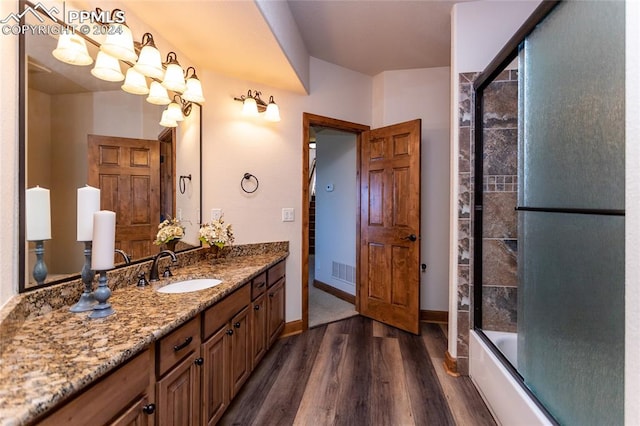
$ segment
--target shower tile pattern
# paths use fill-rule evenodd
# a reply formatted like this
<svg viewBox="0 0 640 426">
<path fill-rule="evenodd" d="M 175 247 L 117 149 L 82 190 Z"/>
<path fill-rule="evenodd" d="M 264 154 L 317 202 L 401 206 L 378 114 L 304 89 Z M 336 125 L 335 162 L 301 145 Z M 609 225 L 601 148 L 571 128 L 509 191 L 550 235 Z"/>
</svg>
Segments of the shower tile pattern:
<svg viewBox="0 0 640 426">
<path fill-rule="evenodd" d="M 515 210 L 517 198 L 517 92 L 518 88 L 517 70 L 507 70 L 500 74 L 484 92 L 484 160 L 483 181 L 484 203 L 483 238 L 483 329 L 516 332 L 517 310 L 517 219 Z M 473 83 L 478 73 L 464 73 L 459 75 L 460 86 L 459 156 L 458 241 L 458 342 L 457 352 L 458 370 L 461 374 L 468 374 L 468 334 L 473 325 L 473 233 L 474 225 L 471 211 L 473 203 L 474 117 Z"/>
</svg>

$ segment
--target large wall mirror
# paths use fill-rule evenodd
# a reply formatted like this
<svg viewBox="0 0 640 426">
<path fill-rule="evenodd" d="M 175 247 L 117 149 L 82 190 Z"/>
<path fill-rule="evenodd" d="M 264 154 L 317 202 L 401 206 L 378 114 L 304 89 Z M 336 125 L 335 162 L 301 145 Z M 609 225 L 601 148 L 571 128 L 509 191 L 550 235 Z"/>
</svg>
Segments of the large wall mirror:
<svg viewBox="0 0 640 426">
<path fill-rule="evenodd" d="M 125 251 L 133 262 L 146 260 L 166 247 L 153 244 L 159 223 L 165 219 L 178 218 L 186 231 L 174 250 L 181 251 L 199 247 L 198 232 L 201 215 L 201 107 L 193 103 L 188 116 L 174 128 L 164 128 L 159 123 L 164 107 L 148 103 L 145 96 L 129 94 L 121 89 L 122 82 L 107 82 L 90 75 L 93 65 L 75 66 L 61 62 L 52 55 L 58 41 L 57 34 L 20 34 L 20 137 L 21 167 L 20 238 L 21 280 L 19 284 L 19 292 L 78 278 L 84 262 L 83 243 L 77 241 L 77 190 L 88 184 L 101 189 L 101 209 L 116 211 L 116 248 Z M 32 275 L 36 260 L 34 243 L 25 240 L 25 190 L 38 186 L 50 189 L 51 239 L 44 242 L 44 259 L 48 272 L 45 282 L 38 285 Z M 35 14 L 25 14 L 26 24 L 43 25 Z M 87 42 L 90 54 L 95 61 L 98 47 Z M 117 268 L 125 265 L 124 257 L 114 254 Z M 28 2 L 20 1 L 20 10 L 34 6 Z M 129 175 L 137 177 L 123 181 L 122 175 Z M 121 63 L 122 72 L 126 73 L 128 65 Z M 56 25 L 55 21 L 46 21 L 44 25 Z M 146 153 L 142 157 L 133 151 Z M 133 34 L 135 39 L 143 34 Z"/>
</svg>

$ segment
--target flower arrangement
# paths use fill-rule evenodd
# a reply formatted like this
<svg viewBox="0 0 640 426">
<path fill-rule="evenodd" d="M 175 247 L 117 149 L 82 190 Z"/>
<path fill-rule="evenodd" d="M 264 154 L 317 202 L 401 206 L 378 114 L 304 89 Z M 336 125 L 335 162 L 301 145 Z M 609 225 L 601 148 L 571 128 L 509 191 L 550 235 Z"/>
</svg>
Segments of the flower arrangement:
<svg viewBox="0 0 640 426">
<path fill-rule="evenodd" d="M 227 244 L 231 245 L 234 241 L 234 237 L 231 224 L 225 225 L 222 216 L 220 219 L 207 223 L 202 224 L 199 231 L 199 240 L 210 246 L 216 246 L 221 249 Z"/>
<path fill-rule="evenodd" d="M 165 220 L 159 224 L 158 230 L 154 244 L 159 245 L 165 244 L 173 240 L 181 239 L 184 235 L 184 231 L 185 229 L 177 218 Z"/>
</svg>

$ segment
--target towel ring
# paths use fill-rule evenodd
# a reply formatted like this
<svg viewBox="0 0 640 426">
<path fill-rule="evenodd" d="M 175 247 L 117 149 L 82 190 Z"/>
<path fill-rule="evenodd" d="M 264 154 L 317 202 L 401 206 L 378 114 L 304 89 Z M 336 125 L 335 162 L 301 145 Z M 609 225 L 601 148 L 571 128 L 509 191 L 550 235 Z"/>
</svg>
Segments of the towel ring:
<svg viewBox="0 0 640 426">
<path fill-rule="evenodd" d="M 191 181 L 192 177 L 190 173 L 189 175 L 185 176 L 179 176 L 179 189 L 181 194 L 185 194 L 186 190 L 186 180 L 187 180 Z"/>
<path fill-rule="evenodd" d="M 242 190 L 246 193 L 253 193 L 257 190 L 259 186 L 259 182 L 256 176 L 252 175 L 252 174 L 247 172 L 246 174 L 245 172 L 241 181 L 241 186 Z M 248 181 L 252 179 L 252 177 L 255 181 L 255 186 L 256 187 L 251 190 L 247 190 L 244 186 L 246 181 Z"/>
</svg>

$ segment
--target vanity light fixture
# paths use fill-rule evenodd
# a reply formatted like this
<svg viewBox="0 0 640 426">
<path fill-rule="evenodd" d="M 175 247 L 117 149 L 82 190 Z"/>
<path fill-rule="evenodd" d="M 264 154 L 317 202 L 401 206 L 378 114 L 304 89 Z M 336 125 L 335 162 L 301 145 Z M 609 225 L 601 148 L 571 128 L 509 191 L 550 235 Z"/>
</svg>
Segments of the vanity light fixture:
<svg viewBox="0 0 640 426">
<path fill-rule="evenodd" d="M 166 109 L 162 112 L 162 115 L 161 120 L 159 124 L 164 127 L 177 127 L 177 121 L 170 119 L 168 115 L 169 111 L 170 110 Z"/>
<path fill-rule="evenodd" d="M 167 105 L 171 103 L 171 99 L 168 96 L 167 90 L 157 81 L 152 81 L 150 87 L 149 95 L 146 100 L 150 103 L 156 105 Z"/>
<path fill-rule="evenodd" d="M 280 121 L 279 107 L 275 102 L 273 96 L 270 96 L 268 104 L 263 101 L 260 96 L 262 92 L 249 90 L 246 96 L 235 97 L 234 100 L 243 102 L 242 114 L 246 116 L 251 116 L 255 117 L 259 115 L 259 113 L 266 111 L 265 120 L 273 122 L 277 122 Z"/>
<path fill-rule="evenodd" d="M 131 63 L 135 63 L 138 57 L 134 48 L 133 37 L 132 32 L 125 23 L 109 23 L 109 30 L 104 43 L 100 46 L 100 50 L 111 55 L 112 56 L 123 61 L 127 61 Z M 117 8 L 114 12 L 119 10 Z"/>
<path fill-rule="evenodd" d="M 196 74 L 195 67 L 189 66 L 185 72 L 186 84 L 186 89 L 181 97 L 186 101 L 191 102 L 195 102 L 201 104 L 205 102 L 205 99 L 203 95 L 202 86 Z M 193 75 L 189 76 L 189 71 L 192 70 L 192 74 Z"/>
<path fill-rule="evenodd" d="M 118 59 L 102 51 L 99 51 L 96 60 L 94 68 L 91 70 L 91 74 L 100 79 L 107 81 L 115 82 L 124 80 L 125 77 L 122 73 Z"/>
<path fill-rule="evenodd" d="M 179 95 L 175 95 L 173 100 L 168 106 L 166 110 L 166 116 L 169 120 L 173 120 L 177 122 L 184 120 L 183 108 L 185 103 L 181 100 Z"/>
<path fill-rule="evenodd" d="M 127 69 L 125 80 L 124 83 L 121 87 L 123 91 L 133 94 L 140 95 L 144 95 L 149 94 L 149 89 L 146 82 L 145 76 L 136 70 L 136 67 Z"/>
<path fill-rule="evenodd" d="M 177 60 L 177 56 L 175 52 L 169 52 L 165 63 L 166 69 L 162 85 L 167 89 L 179 93 L 183 93 L 186 89 L 186 84 L 184 74 L 182 68 Z"/>
<path fill-rule="evenodd" d="M 133 68 L 144 76 L 160 80 L 164 77 L 164 70 L 162 66 L 162 61 L 160 51 L 156 48 L 152 33 L 145 33 L 142 38 L 141 50 L 137 61 Z"/>
<path fill-rule="evenodd" d="M 164 63 L 151 33 L 145 32 L 140 43 L 133 41 L 133 35 L 126 23 L 100 22 L 104 27 L 109 29 L 107 36 L 102 44 L 83 34 L 74 32 L 72 26 L 62 21 L 54 19 L 63 29 L 60 33 L 56 49 L 51 52 L 60 61 L 73 65 L 89 65 L 94 62 L 87 49 L 86 41 L 98 46 L 99 50 L 91 74 L 100 79 L 112 82 L 125 81 L 121 86 L 123 91 L 133 94 L 148 95 L 146 99 L 150 104 L 165 105 L 173 104 L 168 91 L 174 92 L 174 99 L 180 99 L 164 111 L 161 124 L 166 127 L 176 127 L 178 121 L 184 120 L 184 116 L 188 116 L 194 103 L 202 104 L 205 100 L 201 83 L 196 74 L 195 68 L 191 66 L 184 72 L 177 59 L 176 52 L 169 52 Z M 121 69 L 120 60 L 129 66 L 126 73 L 126 79 Z M 103 11 L 96 7 L 96 15 L 102 15 Z M 110 15 L 114 15 L 121 9 L 114 9 Z M 260 100 L 260 107 L 268 107 Z M 151 84 L 147 85 L 148 78 Z"/>
<path fill-rule="evenodd" d="M 85 40 L 76 33 L 67 32 L 63 32 L 58 39 L 57 46 L 52 52 L 53 56 L 62 62 L 73 65 L 85 66 L 93 63 L 93 60 L 88 52 Z"/>
</svg>

